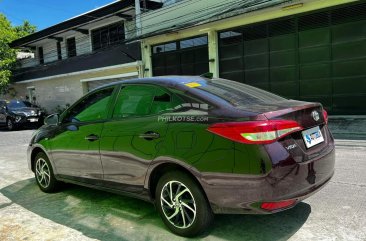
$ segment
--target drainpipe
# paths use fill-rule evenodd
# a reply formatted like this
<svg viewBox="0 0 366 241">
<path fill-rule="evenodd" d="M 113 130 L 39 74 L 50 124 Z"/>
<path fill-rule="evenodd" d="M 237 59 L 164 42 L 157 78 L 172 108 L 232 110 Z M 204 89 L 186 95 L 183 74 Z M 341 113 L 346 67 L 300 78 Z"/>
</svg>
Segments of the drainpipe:
<svg viewBox="0 0 366 241">
<path fill-rule="evenodd" d="M 219 77 L 219 73 L 218 48 L 218 33 L 214 30 L 209 30 L 208 33 L 208 41 L 209 61 L 209 73 L 210 71 L 213 75 L 213 77 L 217 78 Z"/>
<path fill-rule="evenodd" d="M 140 35 L 141 35 L 141 15 L 140 0 L 135 0 L 135 8 L 136 24 L 136 37 Z"/>
</svg>

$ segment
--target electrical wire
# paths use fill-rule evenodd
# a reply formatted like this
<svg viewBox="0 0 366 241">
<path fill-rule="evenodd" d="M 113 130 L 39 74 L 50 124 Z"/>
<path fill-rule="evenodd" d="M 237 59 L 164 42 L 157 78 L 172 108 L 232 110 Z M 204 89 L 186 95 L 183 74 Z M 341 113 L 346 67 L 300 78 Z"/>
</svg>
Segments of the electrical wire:
<svg viewBox="0 0 366 241">
<path fill-rule="evenodd" d="M 223 3 L 215 4 L 206 9 L 193 11 L 186 15 L 180 16 L 180 17 L 168 20 L 165 22 L 175 21 L 180 18 L 182 18 L 185 20 L 178 24 L 182 27 L 189 23 L 192 23 L 192 20 L 187 17 L 191 16 L 195 16 L 195 24 L 203 19 L 208 19 L 219 16 L 226 13 L 240 9 L 244 7 L 253 7 L 253 6 L 262 4 L 266 2 L 271 2 L 269 1 L 262 1 L 258 4 L 258 1 L 247 1 L 237 7 L 233 7 L 227 8 L 228 6 L 232 6 L 243 1 L 240 0 L 228 3 Z M 90 54 L 92 47 L 90 44 L 90 35 L 79 37 L 74 39 L 78 43 L 76 46 L 78 52 L 82 52 L 84 54 Z M 49 50 L 44 55 L 44 59 L 53 59 L 57 62 L 58 56 L 57 48 L 50 48 L 52 49 L 43 48 Z M 156 26 L 160 25 L 160 23 L 156 23 L 154 24 L 147 25 L 140 29 L 147 29 Z M 130 33 L 134 33 L 137 29 L 125 30 L 125 35 Z M 163 14 L 153 15 L 153 18 L 166 14 L 166 12 L 161 13 Z M 204 16 L 196 16 L 200 13 L 204 13 Z M 30 59 L 28 63 L 33 62 L 35 59 Z M 79 43 L 83 40 L 88 40 L 81 44 Z M 187 2 L 191 4 L 194 2 L 191 0 Z M 23 60 L 23 63 L 27 63 L 27 60 Z M 181 8 L 188 5 L 188 4 L 179 7 Z M 149 18 L 145 19 L 144 17 L 143 21 L 145 21 Z M 176 8 L 171 10 L 177 11 Z M 164 29 L 166 30 L 175 29 L 171 28 L 169 29 Z M 254 2 L 257 4 L 250 4 Z M 66 52 L 62 51 L 62 54 Z M 184 19 L 185 17 L 189 19 Z"/>
<path fill-rule="evenodd" d="M 191 15 L 195 15 L 195 21 L 193 22 L 200 22 L 196 19 L 201 18 L 210 19 L 211 18 L 210 14 L 215 13 L 215 10 L 220 13 L 217 15 L 220 15 L 227 12 L 227 11 L 231 11 L 231 9 L 239 9 L 245 7 L 251 7 L 252 5 L 245 6 L 250 2 L 259 2 L 255 0 L 249 1 L 247 1 L 239 6 L 240 7 L 233 8 L 229 8 L 229 10 L 225 11 L 224 7 L 235 5 L 237 4 L 235 3 L 241 3 L 244 1 L 240 0 L 238 1 L 232 2 L 224 4 L 220 4 L 219 6 L 214 6 L 204 10 L 198 10 L 194 11 L 187 15 L 185 15 L 172 19 L 166 21 L 164 22 L 176 21 L 177 19 L 186 17 Z M 151 28 L 155 26 L 155 24 L 151 24 L 153 25 L 148 25 L 142 28 L 143 29 L 147 29 Z M 190 23 L 189 19 L 188 21 L 180 23 L 179 25 L 183 25 L 187 23 Z M 203 16 L 196 16 L 197 13 L 204 13 Z M 258 4 L 262 4 L 262 2 L 268 2 L 268 0 L 266 1 L 262 1 Z M 223 7 L 219 9 L 216 9 L 220 7 Z M 208 10 L 213 10 L 211 11 L 206 11 Z M 160 24 L 161 23 L 157 24 L 160 25 Z"/>
<path fill-rule="evenodd" d="M 149 22 L 147 21 L 154 18 L 158 18 L 163 15 L 171 11 L 179 11 L 179 9 L 191 4 L 195 3 L 198 1 L 190 0 L 186 0 L 188 1 L 187 4 L 182 4 L 180 5 L 176 8 L 169 11 L 164 11 L 163 13 L 156 15 L 154 15 L 149 18 L 148 17 L 143 19 L 145 22 Z M 210 8 L 206 8 L 205 10 L 199 10 L 199 12 L 201 11 L 210 10 L 210 9 L 225 5 L 228 5 L 235 4 L 242 1 L 243 0 L 236 0 L 238 1 L 227 3 L 220 3 L 212 5 Z M 154 24 L 148 25 L 144 27 L 143 26 L 140 30 L 148 29 L 154 26 L 160 26 L 160 23 L 156 23 Z M 137 30 L 135 29 L 131 29 L 133 30 L 129 30 L 125 31 L 126 36 L 127 35 L 133 33 Z M 183 16 L 180 17 L 186 17 L 192 15 L 193 15 L 197 12 L 195 11 Z M 166 22 L 171 22 L 178 18 L 176 18 L 174 19 L 166 20 Z M 131 19 L 132 20 L 136 20 L 136 16 Z M 110 15 L 106 17 L 109 17 L 114 15 Z M 204 0 L 197 0 L 200 1 L 206 1 Z M 91 22 L 89 22 L 85 24 L 89 24 Z M 89 17 L 91 17 L 90 14 Z M 57 34 L 58 33 L 54 34 L 57 35 Z M 99 19 L 101 18 L 96 18 Z"/>
<path fill-rule="evenodd" d="M 196 13 L 205 12 L 208 10 L 217 9 L 215 8 L 220 7 L 230 5 L 234 3 L 241 2 L 241 0 L 236 0 L 238 1 L 227 3 L 221 3 L 212 5 L 210 8 L 203 10 L 194 11 L 187 15 L 180 17 L 186 17 L 191 15 L 195 15 Z M 54 59 L 58 58 L 57 49 L 53 48 L 55 49 L 48 49 L 47 53 L 43 53 L 45 57 L 47 54 L 47 58 Z M 76 46 L 79 48 L 77 48 L 80 52 L 84 52 L 84 51 L 89 49 L 90 51 L 90 45 L 89 43 L 81 44 L 80 43 Z M 156 23 L 154 24 L 148 25 L 142 28 L 143 29 L 148 29 L 156 26 L 160 26 L 160 23 Z M 125 35 L 132 34 L 130 33 L 135 33 L 136 30 L 134 29 L 132 30 L 128 31 L 125 31 Z M 171 19 L 165 22 L 175 21 L 177 18 L 173 19 Z M 81 39 L 76 39 L 77 42 L 79 42 L 83 39 L 79 38 Z M 162 14 L 155 16 L 157 17 L 164 14 Z M 87 38 L 89 38 L 89 36 L 84 37 Z M 185 6 L 189 4 L 184 5 Z M 166 14 L 166 12 L 163 13 Z M 82 47 L 85 46 L 85 48 Z M 47 48 L 43 49 L 46 50 L 46 49 Z"/>
<path fill-rule="evenodd" d="M 91 46 L 90 45 L 89 35 L 87 35 L 87 36 L 75 39 L 79 41 L 79 43 L 77 46 L 78 53 L 79 52 L 81 52 L 85 54 L 90 53 Z M 58 58 L 58 54 L 57 49 L 51 49 L 51 51 L 49 51 L 45 54 L 43 59 L 54 59 L 56 62 Z M 84 39 L 88 41 L 80 45 L 80 41 L 80 40 L 84 40 Z M 221 6 L 226 5 L 224 4 L 218 4 L 216 5 Z M 200 11 L 195 11 L 194 13 L 190 13 L 193 14 L 198 12 L 202 12 Z M 34 61 L 34 59 L 32 59 L 28 61 Z M 218 6 L 214 6 L 215 7 L 210 7 L 213 8 L 213 9 Z M 71 51 L 73 51 L 72 49 Z M 52 54 L 53 52 L 53 56 Z M 232 5 L 232 2 L 231 3 Z M 207 11 L 206 12 L 207 14 Z M 85 47 L 82 47 L 83 46 Z"/>
<path fill-rule="evenodd" d="M 233 1 L 225 3 L 218 3 L 214 4 L 209 7 L 204 9 L 200 9 L 192 11 L 188 14 L 173 18 L 164 21 L 165 25 L 168 22 L 173 22 L 173 23 L 179 19 L 193 17 L 198 13 L 202 13 L 207 14 L 208 11 L 213 10 L 222 10 L 217 8 L 222 8 L 235 4 L 242 2 L 242 0 L 235 0 L 237 1 Z M 149 18 L 146 18 L 140 19 L 144 22 L 149 22 L 149 20 L 153 19 L 158 18 L 163 15 L 166 15 L 169 11 L 165 11 L 160 14 L 158 14 L 154 15 Z M 161 26 L 160 22 L 152 24 L 148 25 L 147 25 L 139 29 L 140 31 L 142 30 L 149 29 L 156 26 Z M 179 9 L 184 7 L 186 6 L 181 6 L 183 7 L 179 7 L 176 9 L 172 9 L 171 11 L 179 11 Z M 135 31 L 137 30 L 135 29 L 129 32 Z M 198 0 L 201 1 L 206 1 L 204 0 Z M 132 19 L 136 19 L 135 17 Z M 193 3 L 197 3 L 197 0 L 196 2 Z"/>
<path fill-rule="evenodd" d="M 191 21 L 183 22 L 179 25 L 178 26 L 174 26 L 170 28 L 163 29 L 159 31 L 154 31 L 154 33 L 153 34 L 149 33 L 139 36 L 135 38 L 132 38 L 128 41 L 130 42 L 134 41 L 138 39 L 141 39 L 162 34 L 171 32 L 173 31 L 185 29 L 189 27 L 196 26 L 207 23 L 207 22 L 211 22 L 224 19 L 241 14 L 243 14 L 243 12 L 238 13 L 233 15 L 224 17 L 219 19 L 216 19 L 212 21 L 212 19 L 222 15 L 228 11 L 224 11 L 226 12 L 221 12 L 215 15 L 209 16 L 211 17 L 201 16 L 201 18 L 206 19 L 206 21 L 200 23 L 200 19 L 195 21 Z M 266 2 L 270 3 L 274 1 L 268 0 L 264 1 L 259 4 L 251 5 L 247 6 L 247 8 L 251 8 L 256 6 L 254 5 L 261 5 Z M 292 1 L 290 0 L 280 0 L 275 4 L 273 4 L 269 6 L 274 6 L 284 2 Z M 241 9 L 244 6 L 239 6 L 241 7 L 234 8 L 233 11 Z M 249 12 L 251 11 L 246 11 Z"/>
</svg>

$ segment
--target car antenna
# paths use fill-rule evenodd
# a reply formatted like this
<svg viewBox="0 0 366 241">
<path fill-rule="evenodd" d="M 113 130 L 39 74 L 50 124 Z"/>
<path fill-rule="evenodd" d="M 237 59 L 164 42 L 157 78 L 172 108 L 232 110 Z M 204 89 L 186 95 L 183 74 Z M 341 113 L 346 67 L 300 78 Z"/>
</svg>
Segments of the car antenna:
<svg viewBox="0 0 366 241">
<path fill-rule="evenodd" d="M 213 77 L 213 73 L 209 72 L 206 73 L 202 74 L 201 73 L 200 77 L 204 77 L 210 79 L 214 78 Z"/>
</svg>

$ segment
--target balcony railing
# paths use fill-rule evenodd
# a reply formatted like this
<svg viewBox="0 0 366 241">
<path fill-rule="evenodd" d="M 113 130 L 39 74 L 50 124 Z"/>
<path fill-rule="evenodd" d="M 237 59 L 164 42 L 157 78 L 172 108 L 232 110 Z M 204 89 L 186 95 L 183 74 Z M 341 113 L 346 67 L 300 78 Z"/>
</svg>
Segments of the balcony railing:
<svg viewBox="0 0 366 241">
<path fill-rule="evenodd" d="M 133 43 L 128 45 L 122 44 L 99 50 L 92 53 L 81 55 L 66 59 L 32 67 L 24 68 L 17 69 L 13 74 L 13 82 L 17 82 L 64 74 L 98 68 L 100 68 L 127 63 L 134 62 L 141 59 L 140 43 Z"/>
</svg>

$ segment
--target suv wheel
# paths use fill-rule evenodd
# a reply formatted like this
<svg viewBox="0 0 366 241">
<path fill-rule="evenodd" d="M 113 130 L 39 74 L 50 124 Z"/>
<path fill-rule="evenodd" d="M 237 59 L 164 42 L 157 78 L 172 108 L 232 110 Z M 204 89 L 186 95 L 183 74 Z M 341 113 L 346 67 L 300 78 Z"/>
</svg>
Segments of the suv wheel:
<svg viewBox="0 0 366 241">
<path fill-rule="evenodd" d="M 175 171 L 167 173 L 160 178 L 156 190 L 156 206 L 165 224 L 172 232 L 181 236 L 190 237 L 195 236 L 204 231 L 209 227 L 213 220 L 213 215 L 210 207 L 201 189 L 191 177 L 182 172 Z"/>
<path fill-rule="evenodd" d="M 11 131 L 15 129 L 15 127 L 13 122 L 9 117 L 6 121 L 6 126 L 9 131 Z"/>
<path fill-rule="evenodd" d="M 57 191 L 58 183 L 54 176 L 52 167 L 48 158 L 43 152 L 39 152 L 41 153 L 38 153 L 35 159 L 35 175 L 36 181 L 40 189 L 44 192 L 49 193 Z"/>
</svg>

